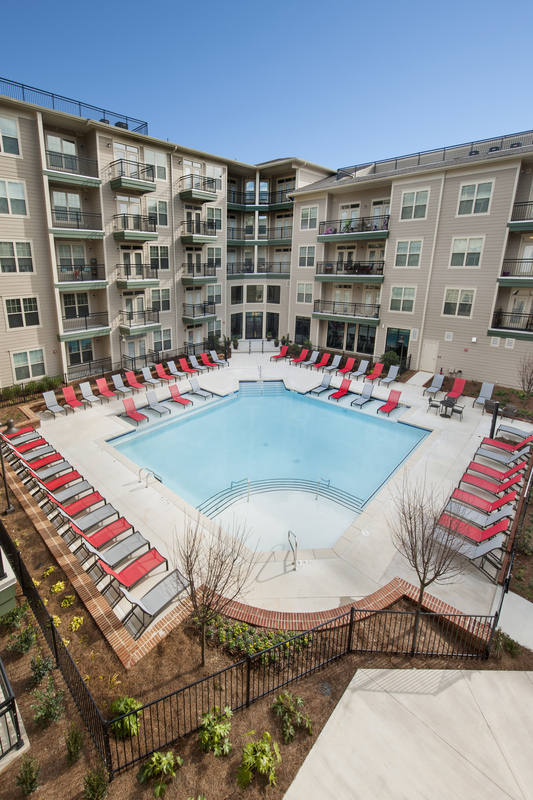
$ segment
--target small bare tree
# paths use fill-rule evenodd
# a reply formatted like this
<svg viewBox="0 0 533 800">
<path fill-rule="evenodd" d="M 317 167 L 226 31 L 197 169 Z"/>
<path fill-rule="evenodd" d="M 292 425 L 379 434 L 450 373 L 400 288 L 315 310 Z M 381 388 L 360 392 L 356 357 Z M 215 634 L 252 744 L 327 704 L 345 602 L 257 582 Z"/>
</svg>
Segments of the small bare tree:
<svg viewBox="0 0 533 800">
<path fill-rule="evenodd" d="M 174 534 L 174 565 L 188 581 L 186 594 L 191 603 L 201 629 L 201 665 L 205 666 L 205 651 L 206 629 L 231 602 L 242 596 L 251 579 L 251 574 L 256 562 L 256 553 L 250 551 L 247 545 L 249 534 L 246 530 L 237 526 L 229 533 L 221 527 L 204 528 L 199 519 L 195 521 L 187 516 L 184 535 Z"/>
<path fill-rule="evenodd" d="M 520 361 L 517 370 L 518 381 L 524 394 L 523 407 L 525 407 L 529 398 L 533 393 L 533 352 L 529 352 L 528 354 L 523 356 Z"/>
</svg>

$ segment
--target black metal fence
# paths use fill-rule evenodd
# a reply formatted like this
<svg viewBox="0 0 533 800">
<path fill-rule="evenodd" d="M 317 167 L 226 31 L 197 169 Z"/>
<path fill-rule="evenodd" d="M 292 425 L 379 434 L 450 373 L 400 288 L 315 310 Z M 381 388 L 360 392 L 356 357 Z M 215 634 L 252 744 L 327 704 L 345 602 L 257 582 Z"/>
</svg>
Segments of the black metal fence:
<svg viewBox="0 0 533 800">
<path fill-rule="evenodd" d="M 18 717 L 15 699 L 8 677 L 1 659 L 0 660 L 0 760 L 14 749 L 20 749 L 24 744 L 21 734 Z"/>
</svg>

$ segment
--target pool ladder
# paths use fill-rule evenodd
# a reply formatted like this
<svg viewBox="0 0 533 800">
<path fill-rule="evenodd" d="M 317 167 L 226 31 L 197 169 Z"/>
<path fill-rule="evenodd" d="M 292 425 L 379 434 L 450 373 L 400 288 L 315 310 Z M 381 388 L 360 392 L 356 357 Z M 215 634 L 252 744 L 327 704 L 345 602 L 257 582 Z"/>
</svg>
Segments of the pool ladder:
<svg viewBox="0 0 533 800">
<path fill-rule="evenodd" d="M 148 479 L 151 474 L 156 480 L 163 484 L 163 479 L 152 470 L 145 467 L 141 467 L 139 471 L 139 483 L 142 483 L 141 474 L 144 471 L 146 471 L 145 486 L 148 487 Z"/>
<path fill-rule="evenodd" d="M 315 496 L 315 500 L 318 500 L 319 490 L 321 482 L 322 482 L 327 485 L 329 489 L 330 487 L 330 480 L 325 481 L 327 480 L 320 478 L 319 479 L 317 485 L 316 495 Z"/>
<path fill-rule="evenodd" d="M 250 492 L 250 485 L 251 487 L 250 480 L 247 478 L 236 481 L 231 481 L 230 491 L 232 490 L 234 485 L 237 485 L 246 481 L 248 484 L 248 490 L 247 501 L 249 504 Z"/>
<path fill-rule="evenodd" d="M 292 531 L 288 530 L 288 540 L 290 548 L 293 552 L 294 558 L 294 571 L 298 570 L 297 569 L 297 562 L 298 544 L 296 535 Z M 291 539 L 291 535 L 294 540 L 294 547 Z"/>
</svg>

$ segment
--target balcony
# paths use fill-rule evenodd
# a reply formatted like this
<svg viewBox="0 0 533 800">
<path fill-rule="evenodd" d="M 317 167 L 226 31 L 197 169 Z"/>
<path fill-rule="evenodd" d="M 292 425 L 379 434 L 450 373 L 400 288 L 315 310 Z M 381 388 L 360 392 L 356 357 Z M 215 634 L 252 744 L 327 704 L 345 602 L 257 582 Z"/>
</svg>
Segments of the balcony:
<svg viewBox="0 0 533 800">
<path fill-rule="evenodd" d="M 80 338 L 93 338 L 100 336 L 108 335 L 111 330 L 109 325 L 108 312 L 100 312 L 91 314 L 71 316 L 63 316 L 62 323 L 63 332 L 58 335 L 58 340 L 62 342 L 74 340 Z"/>
<path fill-rule="evenodd" d="M 316 300 L 314 303 L 313 318 L 317 319 L 334 320 L 341 318 L 352 321 L 361 321 L 371 325 L 377 325 L 379 321 L 380 304 L 348 303 L 340 301 L 332 301 Z"/>
<path fill-rule="evenodd" d="M 389 214 L 375 217 L 362 217 L 355 219 L 345 220 L 332 220 L 320 222 L 317 240 L 321 242 L 334 241 L 350 241 L 388 238 Z"/>
<path fill-rule="evenodd" d="M 124 310 L 119 312 L 119 328 L 120 332 L 128 335 L 151 332 L 160 330 L 161 326 L 159 319 L 159 312 L 153 309 L 149 309 L 141 311 Z"/>
<path fill-rule="evenodd" d="M 69 210 L 52 209 L 51 213 L 52 219 L 52 228 L 48 231 L 53 234 L 54 238 L 62 238 L 101 239 L 105 236 L 102 227 L 102 215 L 98 213 L 87 213 L 79 211 Z"/>
<path fill-rule="evenodd" d="M 274 244 L 273 245 L 286 243 L 287 241 L 292 239 L 292 226 L 287 225 L 273 228 L 268 228 L 265 226 L 258 226 L 257 233 L 252 225 L 241 228 L 228 228 L 227 233 L 227 240 L 235 244 L 248 242 L 249 243 Z"/>
<path fill-rule="evenodd" d="M 338 282 L 340 276 L 343 281 L 354 283 L 364 283 L 370 280 L 374 283 L 382 283 L 384 279 L 383 277 L 384 261 L 372 261 L 336 262 L 330 261 L 328 262 L 317 262 L 315 280 L 323 282 Z"/>
<path fill-rule="evenodd" d="M 210 243 L 216 241 L 218 231 L 215 220 L 202 221 L 192 220 L 186 220 L 182 222 L 181 235 L 181 241 L 184 243 L 191 243 L 195 244 Z"/>
<path fill-rule="evenodd" d="M 46 158 L 47 168 L 43 172 L 54 181 L 65 184 L 82 186 L 87 187 L 99 187 L 101 182 L 98 176 L 98 164 L 96 160 L 87 159 L 52 151 L 46 151 Z"/>
<path fill-rule="evenodd" d="M 149 264 L 134 264 L 130 265 L 116 264 L 116 282 L 117 288 L 124 289 L 157 287 L 160 285 L 159 274 L 159 270 L 154 268 Z"/>
<path fill-rule="evenodd" d="M 216 192 L 218 188 L 222 188 L 216 184 L 221 182 L 219 179 L 204 177 L 190 174 L 179 178 L 179 196 L 182 201 L 193 201 L 203 203 L 216 201 L 217 197 Z"/>
<path fill-rule="evenodd" d="M 262 277 L 284 277 L 288 279 L 290 276 L 290 264 L 286 263 L 269 262 L 258 264 L 254 273 L 254 265 L 247 262 L 235 262 L 228 263 L 226 268 L 228 278 L 231 279 L 260 275 Z"/>
<path fill-rule="evenodd" d="M 501 274 L 498 279 L 499 284 L 505 286 L 533 286 L 533 259 L 504 259 L 502 266 Z"/>
<path fill-rule="evenodd" d="M 70 364 L 67 369 L 67 380 L 69 381 L 79 380 L 93 376 L 103 376 L 106 372 L 110 372 L 112 369 L 112 361 L 111 357 L 101 358 L 78 364 Z"/>
<path fill-rule="evenodd" d="M 286 189 L 269 192 L 260 191 L 257 204 L 255 198 L 255 191 L 241 192 L 236 191 L 230 188 L 227 195 L 227 202 L 228 208 L 233 208 L 238 211 L 244 207 L 251 211 L 252 208 L 265 210 L 265 207 L 273 206 L 275 211 L 286 207 L 290 208 L 293 204 L 291 200 L 287 197 L 287 192 L 292 190 Z"/>
<path fill-rule="evenodd" d="M 183 322 L 186 324 L 191 324 L 198 322 L 212 321 L 216 320 L 216 307 L 214 302 L 204 302 L 197 304 L 193 304 L 183 303 Z"/>
<path fill-rule="evenodd" d="M 488 334 L 492 336 L 495 331 L 518 332 L 507 338 L 513 338 L 533 341 L 533 313 L 526 314 L 522 313 L 506 312 L 499 308 L 493 315 L 491 329 Z M 499 334 L 504 336 L 507 334 Z"/>
<path fill-rule="evenodd" d="M 182 263 L 183 274 L 182 275 L 182 285 L 197 285 L 213 283 L 217 283 L 217 268 L 215 264 L 207 263 L 203 263 L 195 264 L 186 262 L 188 263 Z"/>
<path fill-rule="evenodd" d="M 59 291 L 69 292 L 81 288 L 78 283 L 83 282 L 83 290 L 94 290 L 106 288 L 108 284 L 104 265 L 92 264 L 77 264 L 79 265 L 57 266 L 57 280 L 54 285 Z"/>
<path fill-rule="evenodd" d="M 109 164 L 109 168 L 110 185 L 113 190 L 123 190 L 128 192 L 133 191 L 142 193 L 146 193 L 156 191 L 155 176 L 155 166 L 123 159 L 119 159 Z"/>
<path fill-rule="evenodd" d="M 138 242 L 155 241 L 159 238 L 156 229 L 155 219 L 137 214 L 119 214 L 113 216 L 114 226 L 115 229 L 113 235 L 115 240 L 120 241 L 134 241 Z"/>
<path fill-rule="evenodd" d="M 533 202 L 514 203 L 510 222 L 508 222 L 508 228 L 512 231 L 529 231 L 533 230 Z"/>
</svg>

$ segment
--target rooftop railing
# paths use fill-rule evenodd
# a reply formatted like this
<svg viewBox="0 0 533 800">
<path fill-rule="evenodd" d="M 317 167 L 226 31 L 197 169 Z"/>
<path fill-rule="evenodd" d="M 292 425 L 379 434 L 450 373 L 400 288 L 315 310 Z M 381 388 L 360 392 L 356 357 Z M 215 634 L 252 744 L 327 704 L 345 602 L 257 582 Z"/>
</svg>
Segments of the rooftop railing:
<svg viewBox="0 0 533 800">
<path fill-rule="evenodd" d="M 52 151 L 46 151 L 47 166 L 49 169 L 74 174 L 91 177 L 98 177 L 98 166 L 97 161 L 76 156 Z"/>
<path fill-rule="evenodd" d="M 94 230 L 102 230 L 102 215 L 98 213 L 88 213 L 79 211 L 52 209 L 52 224 L 54 228 Z"/>
<path fill-rule="evenodd" d="M 344 234 L 388 230 L 390 215 L 381 215 L 383 216 L 363 217 L 353 219 L 331 220 L 320 222 L 319 231 L 319 235 Z"/>
<path fill-rule="evenodd" d="M 344 316 L 379 318 L 380 304 L 352 303 L 348 303 L 340 301 L 332 301 L 316 300 L 314 303 L 314 312 L 318 313 L 337 314 Z"/>
</svg>

